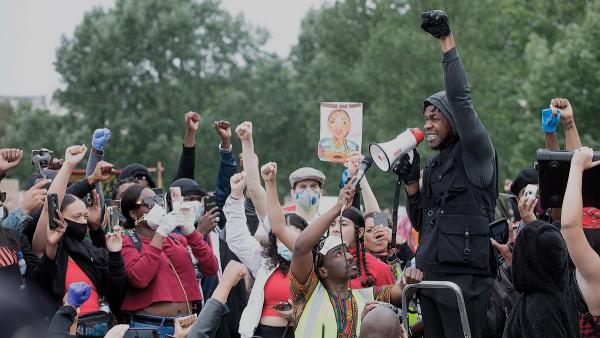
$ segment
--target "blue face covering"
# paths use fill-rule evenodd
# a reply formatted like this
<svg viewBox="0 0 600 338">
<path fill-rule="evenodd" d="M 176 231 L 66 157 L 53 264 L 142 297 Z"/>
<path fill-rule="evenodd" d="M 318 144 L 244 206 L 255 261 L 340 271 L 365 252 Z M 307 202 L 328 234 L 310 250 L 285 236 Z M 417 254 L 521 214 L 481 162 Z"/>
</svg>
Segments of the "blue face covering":
<svg viewBox="0 0 600 338">
<path fill-rule="evenodd" d="M 320 198 L 320 193 L 310 188 L 307 188 L 299 192 L 296 193 L 295 198 L 296 205 L 304 211 L 308 213 L 312 213 L 317 211 L 318 207 L 318 203 Z"/>
<path fill-rule="evenodd" d="M 292 256 L 293 253 L 283 244 L 283 243 L 279 242 L 277 244 L 277 252 L 280 256 L 286 260 L 286 261 L 291 262 Z"/>
</svg>

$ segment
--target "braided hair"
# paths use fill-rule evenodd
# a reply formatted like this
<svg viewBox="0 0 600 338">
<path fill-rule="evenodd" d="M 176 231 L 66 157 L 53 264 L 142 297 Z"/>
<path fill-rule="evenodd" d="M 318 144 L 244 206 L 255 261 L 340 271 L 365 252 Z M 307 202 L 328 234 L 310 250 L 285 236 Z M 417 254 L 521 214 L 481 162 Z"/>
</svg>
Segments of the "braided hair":
<svg viewBox="0 0 600 338">
<path fill-rule="evenodd" d="M 373 275 L 370 273 L 368 265 L 366 258 L 366 250 L 364 242 L 364 236 L 362 237 L 359 236 L 360 229 L 365 227 L 364 218 L 360 210 L 354 207 L 350 207 L 342 212 L 342 216 L 352 221 L 354 224 L 356 248 L 355 253 L 355 257 L 358 263 L 358 271 L 360 282 L 363 287 L 372 287 L 375 283 Z M 366 276 L 366 281 L 363 277 L 363 269 Z"/>
</svg>

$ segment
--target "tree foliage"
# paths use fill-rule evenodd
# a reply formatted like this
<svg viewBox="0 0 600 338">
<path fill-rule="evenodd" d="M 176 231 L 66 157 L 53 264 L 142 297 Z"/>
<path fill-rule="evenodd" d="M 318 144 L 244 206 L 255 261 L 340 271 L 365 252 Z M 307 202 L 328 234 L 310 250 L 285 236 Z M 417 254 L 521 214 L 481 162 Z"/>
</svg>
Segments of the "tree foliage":
<svg viewBox="0 0 600 338">
<path fill-rule="evenodd" d="M 92 129 L 105 126 L 113 130 L 113 138 L 107 147 L 107 159 L 121 166 L 134 161 L 150 165 L 161 159 L 172 174 L 180 151 L 183 129 L 183 114 L 192 109 L 205 115 L 198 138 L 198 180 L 205 188 L 212 189 L 218 164 L 217 139 L 210 127 L 212 120 L 227 119 L 234 125 L 248 119 L 254 122 L 255 147 L 262 163 L 278 161 L 281 193 L 287 190 L 287 175 L 298 167 L 308 165 L 323 169 L 327 175 L 326 193 L 335 194 L 341 166 L 318 161 L 316 154 L 319 131 L 319 101 L 357 101 L 365 103 L 362 153 L 368 153 L 368 142 L 388 140 L 409 127 L 423 126 L 421 111 L 423 100 L 432 93 L 443 89 L 439 47 L 436 41 L 419 29 L 420 12 L 438 7 L 448 12 L 459 50 L 469 78 L 476 110 L 489 131 L 498 152 L 501 178 L 513 178 L 520 169 L 533 165 L 536 149 L 543 146 L 543 134 L 539 125 L 539 112 L 553 97 L 562 96 L 571 99 L 584 143 L 594 146 L 600 138 L 600 122 L 596 118 L 595 99 L 599 96 L 600 60 L 600 0 L 472 0 L 468 1 L 416 0 L 339 0 L 309 11 L 303 19 L 298 41 L 286 59 L 264 52 L 265 31 L 250 26 L 240 17 L 233 17 L 221 8 L 217 0 L 191 1 L 119 0 L 114 9 L 89 11 L 70 39 L 64 38 L 57 52 L 56 68 L 65 81 L 65 88 L 57 93 L 58 100 L 70 111 L 66 117 L 49 116 L 43 112 L 21 109 L 12 117 L 2 144 L 43 145 L 46 129 L 61 136 L 48 141 L 60 149 L 70 142 L 89 142 Z M 372 169 L 368 176 L 382 206 L 391 206 L 394 176 Z M 24 130 L 42 130 L 27 140 L 17 128 L 33 128 Z M 425 145 L 418 148 L 427 157 L 433 154 Z M 233 139 L 236 153 L 241 149 Z"/>
</svg>

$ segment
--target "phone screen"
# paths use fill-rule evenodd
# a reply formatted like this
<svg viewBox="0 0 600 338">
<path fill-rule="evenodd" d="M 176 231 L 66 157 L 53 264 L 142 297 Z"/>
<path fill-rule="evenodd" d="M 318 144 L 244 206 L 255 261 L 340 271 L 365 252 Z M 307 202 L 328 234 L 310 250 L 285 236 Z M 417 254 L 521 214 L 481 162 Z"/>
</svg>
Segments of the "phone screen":
<svg viewBox="0 0 600 338">
<path fill-rule="evenodd" d="M 216 197 L 214 195 L 210 195 L 205 197 L 205 208 L 206 212 L 208 212 L 214 208 L 217 207 L 216 201 Z"/>
<path fill-rule="evenodd" d="M 108 215 L 108 225 L 107 232 L 112 232 L 115 227 L 119 225 L 118 209 L 117 208 L 113 206 L 109 206 L 107 209 Z"/>
<path fill-rule="evenodd" d="M 59 210 L 58 200 L 58 196 L 54 193 L 51 193 L 47 195 L 48 203 L 48 214 L 49 228 L 53 230 L 57 228 L 58 228 L 59 225 L 53 220 L 58 218 L 57 210 Z"/>
<path fill-rule="evenodd" d="M 388 219 L 386 214 L 382 212 L 375 212 L 373 215 L 373 219 L 375 227 L 379 226 L 383 226 L 388 227 Z"/>
</svg>

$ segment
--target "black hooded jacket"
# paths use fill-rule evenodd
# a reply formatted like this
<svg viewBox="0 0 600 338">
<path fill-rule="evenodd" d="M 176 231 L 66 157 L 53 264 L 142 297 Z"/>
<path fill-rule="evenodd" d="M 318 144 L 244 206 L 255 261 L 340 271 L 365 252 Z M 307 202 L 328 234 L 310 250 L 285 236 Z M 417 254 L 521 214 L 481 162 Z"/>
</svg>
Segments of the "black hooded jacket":
<svg viewBox="0 0 600 338">
<path fill-rule="evenodd" d="M 488 224 L 494 219 L 495 202 L 497 197 L 497 167 L 494 147 L 486 130 L 472 106 L 471 95 L 464 68 L 455 47 L 442 56 L 445 90 L 434 94 L 424 102 L 424 106 L 433 105 L 440 110 L 447 119 L 451 127 L 451 135 L 443 144 L 438 154 L 426 163 L 423 174 L 423 185 L 417 193 L 408 197 L 408 212 L 412 225 L 420 234 L 420 241 L 416 256 L 417 267 L 423 271 L 488 275 L 493 274 L 495 268 L 489 236 Z"/>
<path fill-rule="evenodd" d="M 566 245 L 559 229 L 553 225 L 543 221 L 534 221 L 526 226 L 519 234 L 515 243 L 513 254 L 513 266 L 512 277 L 515 290 L 522 293 L 508 316 L 503 337 L 507 338 L 518 337 L 575 337 L 579 335 L 574 331 L 579 325 L 577 308 L 573 306 L 573 298 L 570 292 L 569 281 L 569 257 Z"/>
</svg>

